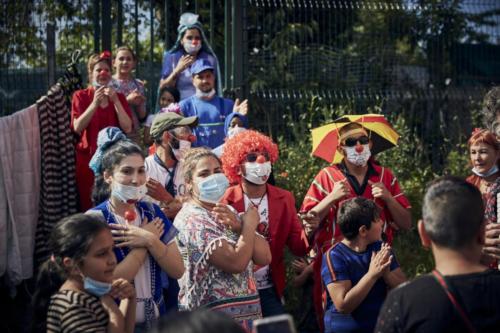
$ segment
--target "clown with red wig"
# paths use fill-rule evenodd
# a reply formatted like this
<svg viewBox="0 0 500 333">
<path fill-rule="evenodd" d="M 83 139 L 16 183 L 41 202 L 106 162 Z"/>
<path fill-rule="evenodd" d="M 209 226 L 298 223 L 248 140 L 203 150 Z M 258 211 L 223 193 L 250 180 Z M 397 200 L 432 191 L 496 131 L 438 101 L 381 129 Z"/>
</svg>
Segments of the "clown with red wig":
<svg viewBox="0 0 500 333">
<path fill-rule="evenodd" d="M 261 301 L 262 312 L 264 317 L 285 313 L 282 301 L 285 284 L 284 249 L 286 245 L 295 256 L 304 256 L 308 248 L 308 243 L 306 235 L 297 216 L 294 197 L 290 192 L 274 186 L 267 183 L 272 170 L 272 165 L 278 158 L 278 147 L 271 139 L 263 134 L 253 130 L 248 130 L 235 135 L 226 141 L 224 151 L 222 155 L 223 169 L 230 182 L 234 185 L 227 190 L 222 201 L 230 205 L 240 213 L 244 212 L 250 207 L 256 207 L 260 216 L 260 222 L 257 231 L 269 241 L 273 261 L 269 265 L 262 267 L 255 267 L 254 272 Z"/>
</svg>

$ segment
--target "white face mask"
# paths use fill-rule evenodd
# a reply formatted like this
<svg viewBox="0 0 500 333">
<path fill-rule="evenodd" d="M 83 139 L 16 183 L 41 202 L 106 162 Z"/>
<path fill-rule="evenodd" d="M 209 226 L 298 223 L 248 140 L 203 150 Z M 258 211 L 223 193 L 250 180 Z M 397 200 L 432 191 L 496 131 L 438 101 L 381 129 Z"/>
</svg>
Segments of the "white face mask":
<svg viewBox="0 0 500 333">
<path fill-rule="evenodd" d="M 191 147 L 191 142 L 186 140 L 178 140 L 179 142 L 179 147 L 178 149 L 174 149 L 171 145 L 172 151 L 177 161 L 182 161 L 186 153 Z"/>
<path fill-rule="evenodd" d="M 227 137 L 230 138 L 237 134 L 245 131 L 246 129 L 247 128 L 236 126 L 235 127 L 229 128 L 227 133 Z"/>
<path fill-rule="evenodd" d="M 272 169 L 271 163 L 272 162 L 268 161 L 264 163 L 252 162 L 244 162 L 245 171 L 244 178 L 250 182 L 254 184 L 261 185 L 266 183 L 271 173 Z"/>
<path fill-rule="evenodd" d="M 209 99 L 210 99 L 214 96 L 216 92 L 214 88 L 208 92 L 204 92 L 196 88 L 196 95 L 198 98 Z"/>
<path fill-rule="evenodd" d="M 201 42 L 196 44 L 194 44 L 191 42 L 185 42 L 183 45 L 184 49 L 188 54 L 193 55 L 197 53 L 201 48 L 202 47 Z"/>
<path fill-rule="evenodd" d="M 478 176 L 482 178 L 486 178 L 498 172 L 499 170 L 498 166 L 496 165 L 495 164 L 492 168 L 485 173 L 482 173 L 476 170 L 475 166 L 472 170 L 473 173 Z"/>
<path fill-rule="evenodd" d="M 356 152 L 356 147 L 344 147 L 344 150 L 346 154 L 346 159 L 351 163 L 357 166 L 365 166 L 371 156 L 371 154 L 370 149 L 368 144 L 364 144 L 366 145 L 362 145 L 363 149 L 361 153 Z"/>
<path fill-rule="evenodd" d="M 131 186 L 122 184 L 115 182 L 113 182 L 111 191 L 111 195 L 117 198 L 123 202 L 131 204 L 136 202 L 140 200 L 145 196 L 147 192 L 147 188 L 145 184 L 138 186 Z"/>
</svg>

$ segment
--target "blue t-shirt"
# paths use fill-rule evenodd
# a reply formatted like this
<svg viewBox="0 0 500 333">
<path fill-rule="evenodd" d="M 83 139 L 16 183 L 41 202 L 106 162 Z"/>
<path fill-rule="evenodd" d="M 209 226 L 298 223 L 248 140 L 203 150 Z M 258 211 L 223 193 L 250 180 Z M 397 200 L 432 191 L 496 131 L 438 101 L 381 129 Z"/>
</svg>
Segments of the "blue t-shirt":
<svg viewBox="0 0 500 333">
<path fill-rule="evenodd" d="M 196 91 L 193 85 L 192 80 L 191 66 L 183 71 L 178 77 L 176 83 L 176 87 L 180 93 L 180 101 L 190 97 L 194 95 Z M 162 74 L 161 76 L 163 80 L 172 73 L 180 59 L 186 53 L 182 50 L 179 50 L 172 53 L 165 53 L 163 61 L 162 70 Z M 211 65 L 216 69 L 218 65 L 216 59 L 211 55 L 202 51 L 197 55 L 197 59 L 204 59 L 210 62 Z M 217 69 L 214 72 L 216 83 L 218 79 L 217 76 Z"/>
<path fill-rule="evenodd" d="M 235 103 L 231 100 L 215 96 L 209 101 L 202 100 L 195 96 L 193 96 L 185 100 L 184 100 L 179 103 L 181 111 L 185 117 L 194 116 L 199 116 L 199 121 L 198 125 L 194 130 L 197 139 L 193 146 L 194 147 L 200 147 L 204 146 L 214 149 L 223 143 L 225 138 L 224 127 L 224 123 L 226 116 L 232 112 L 234 104 Z"/>
<path fill-rule="evenodd" d="M 386 296 L 388 287 L 383 278 L 379 278 L 360 305 L 351 314 L 342 314 L 338 312 L 330 297 L 327 297 L 327 305 L 324 318 L 325 328 L 325 332 L 373 332 L 379 312 Z M 366 252 L 357 252 L 351 249 L 342 242 L 337 243 L 323 258 L 321 272 L 323 284 L 326 286 L 336 281 L 350 280 L 353 288 L 368 271 L 373 251 L 380 251 L 382 242 L 378 241 L 367 246 Z M 393 253 L 393 258 L 390 267 L 391 271 L 399 267 L 399 265 Z M 326 255 L 330 256 L 332 266 L 330 270 L 327 260 Z"/>
</svg>

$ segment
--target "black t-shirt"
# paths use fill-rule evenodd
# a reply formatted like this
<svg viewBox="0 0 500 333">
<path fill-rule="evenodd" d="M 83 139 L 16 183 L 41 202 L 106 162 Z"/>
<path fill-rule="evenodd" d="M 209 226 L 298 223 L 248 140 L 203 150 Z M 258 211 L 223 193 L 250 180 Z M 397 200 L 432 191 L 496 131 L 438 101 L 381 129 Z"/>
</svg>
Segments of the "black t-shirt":
<svg viewBox="0 0 500 333">
<path fill-rule="evenodd" d="M 390 292 L 379 315 L 375 333 L 413 332 L 426 333 L 438 332 L 443 333 L 453 333 L 468 332 L 465 323 L 445 293 L 443 289 L 433 276 L 427 275 L 418 278 L 397 288 Z M 486 272 L 445 277 L 457 300 L 468 316 L 477 332 L 500 332 L 500 272 L 495 270 L 487 270 Z"/>
</svg>

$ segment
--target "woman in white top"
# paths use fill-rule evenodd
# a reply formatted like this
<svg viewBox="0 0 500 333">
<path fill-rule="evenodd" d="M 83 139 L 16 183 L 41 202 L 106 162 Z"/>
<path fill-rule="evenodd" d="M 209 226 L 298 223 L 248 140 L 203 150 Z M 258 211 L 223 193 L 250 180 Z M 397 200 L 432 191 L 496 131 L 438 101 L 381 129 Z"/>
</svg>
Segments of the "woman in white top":
<svg viewBox="0 0 500 333">
<path fill-rule="evenodd" d="M 149 328 L 155 319 L 166 312 L 162 291 L 166 278 L 164 271 L 171 277 L 180 278 L 184 271 L 184 266 L 174 239 L 177 231 L 158 206 L 141 200 L 146 193 L 146 177 L 144 163 L 144 156 L 140 147 L 131 141 L 126 139 L 125 135 L 116 127 L 108 127 L 100 131 L 98 138 L 98 150 L 89 164 L 96 175 L 93 196 L 94 202 L 104 201 L 88 212 L 102 216 L 113 230 L 113 237 L 115 241 L 114 251 L 118 262 L 115 275 L 134 282 L 137 297 L 136 326 L 135 332 L 142 332 Z"/>
</svg>

